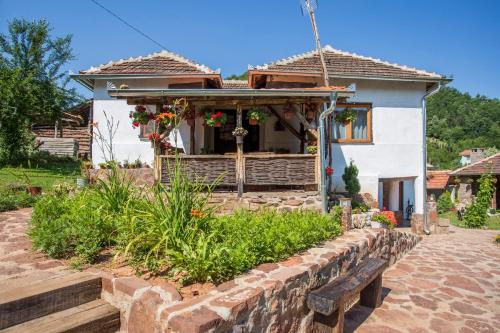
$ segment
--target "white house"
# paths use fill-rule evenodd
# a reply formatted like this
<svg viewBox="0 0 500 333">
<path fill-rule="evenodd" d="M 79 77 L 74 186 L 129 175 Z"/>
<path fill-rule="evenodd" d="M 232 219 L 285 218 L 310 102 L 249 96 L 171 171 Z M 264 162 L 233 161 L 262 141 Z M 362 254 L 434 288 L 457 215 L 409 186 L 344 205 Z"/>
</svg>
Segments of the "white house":
<svg viewBox="0 0 500 333">
<path fill-rule="evenodd" d="M 343 191 L 344 185 L 341 177 L 345 166 L 352 160 L 359 169 L 361 192 L 370 194 L 379 205 L 394 211 L 405 211 L 408 204 L 414 205 L 416 213 L 422 214 L 425 194 L 425 97 L 450 80 L 441 75 L 337 50 L 327 45 L 322 49 L 326 60 L 331 87 L 322 87 L 321 67 L 317 50 L 262 65 L 248 68 L 248 81 L 223 80 L 219 72 L 175 54 L 165 51 L 142 57 L 116 61 L 83 71 L 73 77 L 94 92 L 94 120 L 100 126 L 105 123 L 104 113 L 120 122 L 115 138 L 115 158 L 119 161 L 140 159 L 160 167 L 155 160 L 154 150 L 147 138 L 148 127 L 132 128 L 129 116 L 137 104 L 145 104 L 152 113 L 174 97 L 186 96 L 197 112 L 211 112 L 216 110 L 226 113 L 228 121 L 224 126 L 214 128 L 203 125 L 204 119 L 197 116 L 191 127 L 183 121 L 177 132 L 170 132 L 169 142 L 182 150 L 194 168 L 205 162 L 200 170 L 207 170 L 207 156 L 213 156 L 212 167 L 228 171 L 228 185 L 236 184 L 239 178 L 249 189 L 256 185 L 318 185 L 322 171 L 307 160 L 306 146 L 314 144 L 320 106 L 324 102 L 328 102 L 333 90 L 336 95 L 335 115 L 350 109 L 357 116 L 355 121 L 344 125 L 335 120 L 336 116 L 328 116 L 326 124 L 326 139 L 332 144 L 327 150 L 327 162 L 333 169 L 333 176 L 325 178 L 332 190 Z M 240 149 L 231 133 L 239 120 L 249 132 L 240 148 L 246 153 L 243 174 L 239 176 L 238 158 L 234 160 L 234 154 Z M 262 126 L 250 126 L 244 116 L 253 107 L 263 108 L 272 115 Z M 94 142 L 93 151 L 94 164 L 103 160 Z M 307 113 L 313 109 L 318 110 L 306 123 Z"/>
</svg>

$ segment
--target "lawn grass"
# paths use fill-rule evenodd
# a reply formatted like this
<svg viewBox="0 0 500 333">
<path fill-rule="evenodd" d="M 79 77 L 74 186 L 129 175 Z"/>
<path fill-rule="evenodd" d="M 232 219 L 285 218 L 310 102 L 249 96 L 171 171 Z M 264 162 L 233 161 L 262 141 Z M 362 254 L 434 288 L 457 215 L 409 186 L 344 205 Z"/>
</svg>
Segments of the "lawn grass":
<svg viewBox="0 0 500 333">
<path fill-rule="evenodd" d="M 451 224 L 455 226 L 465 228 L 463 221 L 459 221 L 456 212 L 451 212 L 451 211 L 446 213 L 440 214 L 440 217 L 449 219 Z M 500 216 L 496 215 L 498 216 L 494 216 L 488 217 L 486 224 L 487 229 L 496 230 L 500 230 Z"/>
<path fill-rule="evenodd" d="M 29 166 L 27 162 L 22 163 L 19 167 L 10 166 L 0 168 L 0 189 L 12 184 L 26 184 L 24 177 L 24 173 L 28 176 L 33 186 L 40 186 L 44 189 L 49 189 L 55 184 L 66 182 L 74 183 L 78 175 L 80 175 L 80 165 L 79 161 L 67 158 L 58 159 L 54 158 L 46 159 L 32 161 Z"/>
</svg>

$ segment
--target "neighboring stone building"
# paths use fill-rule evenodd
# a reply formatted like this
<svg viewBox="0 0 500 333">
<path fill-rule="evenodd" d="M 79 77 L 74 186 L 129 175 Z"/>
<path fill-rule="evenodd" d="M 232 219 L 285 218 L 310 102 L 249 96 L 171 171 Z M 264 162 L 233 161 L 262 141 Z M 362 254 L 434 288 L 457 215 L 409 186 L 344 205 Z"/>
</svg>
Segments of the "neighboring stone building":
<svg viewBox="0 0 500 333">
<path fill-rule="evenodd" d="M 461 203 L 470 204 L 474 195 L 476 195 L 479 188 L 478 179 L 484 173 L 490 170 L 496 178 L 496 184 L 495 182 L 496 189 L 492 199 L 491 207 L 498 209 L 500 208 L 500 191 L 498 190 L 498 186 L 500 179 L 500 152 L 494 155 L 483 159 L 464 167 L 458 169 L 450 173 L 450 177 L 453 177 L 455 182 L 458 184 L 458 199 Z"/>
<path fill-rule="evenodd" d="M 462 166 L 468 165 L 476 162 L 479 161 L 485 157 L 483 148 L 473 148 L 469 149 L 466 149 L 459 153 L 460 158 L 461 156 L 460 162 Z"/>
</svg>

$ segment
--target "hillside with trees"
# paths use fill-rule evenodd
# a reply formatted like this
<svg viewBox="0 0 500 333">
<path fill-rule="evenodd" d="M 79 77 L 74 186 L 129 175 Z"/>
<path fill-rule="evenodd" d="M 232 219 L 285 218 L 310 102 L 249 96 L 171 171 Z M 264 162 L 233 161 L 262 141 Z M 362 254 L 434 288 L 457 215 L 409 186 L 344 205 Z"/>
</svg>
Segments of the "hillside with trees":
<svg viewBox="0 0 500 333">
<path fill-rule="evenodd" d="M 473 97 L 466 93 L 461 93 L 457 89 L 445 87 L 428 99 L 427 110 L 428 160 L 433 166 L 443 169 L 452 169 L 459 166 L 459 154 L 462 150 L 474 147 L 487 148 L 490 154 L 500 147 L 500 100 L 478 95 Z"/>
</svg>

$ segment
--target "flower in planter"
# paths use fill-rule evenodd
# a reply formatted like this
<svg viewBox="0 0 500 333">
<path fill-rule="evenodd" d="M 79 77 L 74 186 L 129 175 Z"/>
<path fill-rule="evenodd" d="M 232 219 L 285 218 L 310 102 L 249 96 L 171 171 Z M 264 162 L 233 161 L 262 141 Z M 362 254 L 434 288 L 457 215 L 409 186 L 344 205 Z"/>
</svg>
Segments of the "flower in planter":
<svg viewBox="0 0 500 333">
<path fill-rule="evenodd" d="M 350 109 L 347 109 L 339 113 L 335 116 L 335 121 L 343 124 L 346 125 L 352 122 L 355 122 L 357 118 L 357 116 L 355 112 Z"/>
<path fill-rule="evenodd" d="M 249 111 L 247 115 L 247 119 L 249 120 L 249 124 L 252 125 L 259 125 L 264 124 L 267 120 L 269 116 L 269 114 L 261 109 L 255 108 Z"/>
<path fill-rule="evenodd" d="M 389 229 L 393 229 L 397 224 L 397 223 L 394 212 L 385 210 L 387 211 L 382 211 L 372 217 L 372 222 L 377 222 L 385 226 Z"/>
<path fill-rule="evenodd" d="M 315 145 L 310 145 L 306 148 L 308 153 L 312 154 L 316 154 L 318 150 L 318 147 Z"/>
<path fill-rule="evenodd" d="M 243 136 L 243 137 L 247 135 L 248 133 L 248 131 L 242 127 L 237 127 L 232 131 L 232 135 L 235 136 Z"/>
<path fill-rule="evenodd" d="M 227 122 L 227 114 L 220 111 L 215 111 L 217 112 L 206 112 L 204 116 L 205 122 L 206 125 L 212 127 L 219 127 L 223 125 Z"/>
<path fill-rule="evenodd" d="M 155 115 L 152 113 L 147 111 L 146 107 L 141 105 L 137 105 L 135 109 L 135 111 L 131 112 L 129 116 L 132 120 L 132 123 L 133 127 L 137 127 L 141 125 L 147 125 L 149 121 L 154 119 Z"/>
<path fill-rule="evenodd" d="M 325 169 L 325 172 L 327 176 L 329 176 L 333 174 L 334 170 L 331 166 L 327 166 Z"/>
</svg>

